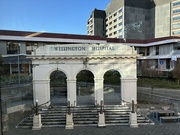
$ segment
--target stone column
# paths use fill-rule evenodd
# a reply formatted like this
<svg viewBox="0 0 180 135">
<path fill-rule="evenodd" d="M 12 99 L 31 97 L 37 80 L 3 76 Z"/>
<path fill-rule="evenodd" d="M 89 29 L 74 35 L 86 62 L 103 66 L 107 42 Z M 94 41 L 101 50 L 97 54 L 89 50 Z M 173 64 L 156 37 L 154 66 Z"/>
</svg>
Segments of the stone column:
<svg viewBox="0 0 180 135">
<path fill-rule="evenodd" d="M 104 95 L 103 90 L 103 79 L 102 78 L 100 79 L 101 78 L 96 78 L 95 80 L 94 78 L 95 84 L 93 85 L 95 85 L 94 89 L 95 93 L 95 105 L 100 105 L 101 101 L 101 99 L 104 99 L 104 97 L 103 93 Z"/>
<path fill-rule="evenodd" d="M 71 105 L 72 106 L 76 106 L 77 102 L 76 100 L 77 96 L 76 93 L 76 80 L 74 79 L 70 80 L 67 80 L 67 100 L 69 100 Z"/>
<path fill-rule="evenodd" d="M 137 104 L 137 79 L 135 78 L 130 79 L 132 78 L 130 78 L 126 78 L 128 79 L 121 79 L 121 99 L 125 102 L 123 103 L 129 102 L 130 104 L 133 97 L 134 99 L 134 103 Z"/>
<path fill-rule="evenodd" d="M 33 87 L 34 101 L 34 105 L 37 99 L 39 101 L 39 105 L 44 104 L 44 105 L 45 106 L 49 106 L 50 104 L 50 84 L 49 86 L 50 80 L 33 80 Z M 45 104 L 43 103 L 47 103 Z"/>
</svg>

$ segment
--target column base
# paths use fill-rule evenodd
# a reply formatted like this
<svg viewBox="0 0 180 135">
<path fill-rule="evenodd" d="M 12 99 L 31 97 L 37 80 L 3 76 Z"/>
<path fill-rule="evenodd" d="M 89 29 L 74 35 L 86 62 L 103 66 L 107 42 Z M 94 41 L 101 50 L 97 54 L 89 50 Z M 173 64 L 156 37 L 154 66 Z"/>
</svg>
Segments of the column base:
<svg viewBox="0 0 180 135">
<path fill-rule="evenodd" d="M 105 118 L 104 113 L 101 114 L 100 112 L 99 115 L 98 127 L 105 127 L 106 126 L 105 122 Z"/>
<path fill-rule="evenodd" d="M 137 116 L 136 112 L 134 113 L 130 112 L 129 125 L 131 128 L 137 128 L 138 127 L 137 120 Z"/>
<path fill-rule="evenodd" d="M 73 129 L 74 127 L 73 119 L 72 112 L 69 116 L 69 114 L 66 114 L 66 124 L 65 129 Z"/>
<path fill-rule="evenodd" d="M 39 113 L 38 115 L 34 115 L 33 118 L 33 125 L 32 130 L 40 130 L 42 126 L 41 119 L 41 115 Z"/>
</svg>

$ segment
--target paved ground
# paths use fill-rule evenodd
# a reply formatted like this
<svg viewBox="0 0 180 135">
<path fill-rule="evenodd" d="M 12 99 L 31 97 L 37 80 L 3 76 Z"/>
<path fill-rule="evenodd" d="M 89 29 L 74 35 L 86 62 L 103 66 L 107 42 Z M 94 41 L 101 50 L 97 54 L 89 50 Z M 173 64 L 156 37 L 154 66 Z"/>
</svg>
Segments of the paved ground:
<svg viewBox="0 0 180 135">
<path fill-rule="evenodd" d="M 180 135 L 180 124 L 162 124 L 164 125 L 144 126 L 140 126 L 137 128 L 131 128 L 128 126 L 109 126 L 104 128 L 92 127 L 75 127 L 74 129 L 68 130 L 65 129 L 61 127 L 59 128 L 43 128 L 39 131 L 33 131 L 30 129 L 14 129 L 10 131 L 4 133 L 4 135 L 120 135 L 118 134 L 123 135 Z"/>
</svg>

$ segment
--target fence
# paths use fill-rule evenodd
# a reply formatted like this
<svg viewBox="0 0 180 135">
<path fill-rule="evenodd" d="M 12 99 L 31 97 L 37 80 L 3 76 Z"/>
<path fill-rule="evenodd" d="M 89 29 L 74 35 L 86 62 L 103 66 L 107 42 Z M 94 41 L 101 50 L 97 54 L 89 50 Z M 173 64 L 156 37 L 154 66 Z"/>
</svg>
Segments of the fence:
<svg viewBox="0 0 180 135">
<path fill-rule="evenodd" d="M 15 75 L 11 76 L 1 76 L 1 83 L 0 81 L 1 87 L 5 87 L 13 85 L 22 84 L 32 83 L 32 76 L 28 75 L 23 75 L 17 76 L 19 75 Z"/>
<path fill-rule="evenodd" d="M 28 84 L 24 85 L 18 86 L 7 87 L 1 88 L 1 98 L 7 108 L 10 107 L 18 105 L 27 104 L 33 104 L 33 93 L 32 84 Z"/>
<path fill-rule="evenodd" d="M 156 93 L 151 93 L 140 91 L 139 90 L 137 94 L 138 98 L 138 102 L 142 102 L 141 101 L 148 103 L 146 102 L 151 103 L 162 104 L 166 104 L 171 105 L 172 109 L 176 112 L 180 112 L 180 99 L 178 98 L 168 97 L 164 95 L 163 94 L 159 95 Z"/>
</svg>

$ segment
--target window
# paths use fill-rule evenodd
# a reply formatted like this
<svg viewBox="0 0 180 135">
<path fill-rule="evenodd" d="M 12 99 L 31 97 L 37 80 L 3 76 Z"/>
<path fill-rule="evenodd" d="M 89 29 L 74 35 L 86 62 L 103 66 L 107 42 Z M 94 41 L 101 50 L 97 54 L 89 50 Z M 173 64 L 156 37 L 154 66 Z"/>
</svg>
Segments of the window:
<svg viewBox="0 0 180 135">
<path fill-rule="evenodd" d="M 122 31 L 122 29 L 118 30 L 118 33 L 121 33 Z"/>
<path fill-rule="evenodd" d="M 121 22 L 117 25 L 120 26 L 122 25 L 122 22 Z"/>
<path fill-rule="evenodd" d="M 139 50 L 139 54 L 143 54 L 141 55 L 145 56 L 145 48 L 144 47 L 140 47 Z"/>
<path fill-rule="evenodd" d="M 166 69 L 170 69 L 170 59 L 167 59 L 166 62 Z"/>
<path fill-rule="evenodd" d="M 173 6 L 180 6 L 180 2 L 175 2 L 174 1 Z"/>
<path fill-rule="evenodd" d="M 109 36 L 112 36 L 112 33 L 110 33 Z"/>
<path fill-rule="evenodd" d="M 174 50 L 180 50 L 180 44 L 176 43 L 178 44 L 174 44 Z"/>
<path fill-rule="evenodd" d="M 34 51 L 33 50 L 37 48 L 38 44 L 33 42 L 27 42 L 26 45 L 26 54 L 30 54 Z M 89 33 L 90 33 L 90 32 L 89 31 Z"/>
<path fill-rule="evenodd" d="M 175 9 L 177 10 L 173 10 L 173 12 L 174 14 L 179 13 L 180 13 L 180 9 Z"/>
<path fill-rule="evenodd" d="M 116 14 L 118 13 L 114 13 L 114 16 L 118 15 Z"/>
<path fill-rule="evenodd" d="M 179 35 L 180 33 L 180 31 L 175 31 L 174 30 L 173 35 Z"/>
<path fill-rule="evenodd" d="M 122 19 L 122 15 L 118 17 L 118 20 Z"/>
<path fill-rule="evenodd" d="M 114 29 L 117 28 L 117 24 L 116 26 L 115 24 Z"/>
<path fill-rule="evenodd" d="M 122 8 L 120 9 L 119 9 L 118 13 L 121 13 L 122 12 Z"/>
<path fill-rule="evenodd" d="M 147 57 L 150 53 L 149 50 L 150 50 L 149 46 L 147 49 Z"/>
<path fill-rule="evenodd" d="M 175 21 L 180 20 L 180 16 L 175 16 L 177 17 L 173 17 L 174 22 Z"/>
<path fill-rule="evenodd" d="M 173 24 L 173 28 L 180 28 L 180 23 L 175 23 L 177 24 Z"/>
<path fill-rule="evenodd" d="M 112 20 L 109 24 L 110 26 L 112 24 Z"/>
<path fill-rule="evenodd" d="M 115 30 L 114 35 L 117 34 L 117 30 L 116 32 Z"/>
<path fill-rule="evenodd" d="M 18 42 L 7 42 L 7 54 L 16 54 L 20 53 L 20 43 Z"/>
<path fill-rule="evenodd" d="M 159 55 L 159 46 L 156 46 L 156 55 Z"/>
<path fill-rule="evenodd" d="M 113 27 L 109 28 L 109 31 L 113 30 L 112 29 L 112 28 Z"/>
<path fill-rule="evenodd" d="M 116 18 L 114 21 L 114 24 L 117 20 Z"/>
</svg>

